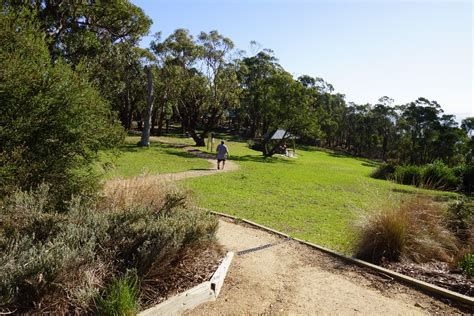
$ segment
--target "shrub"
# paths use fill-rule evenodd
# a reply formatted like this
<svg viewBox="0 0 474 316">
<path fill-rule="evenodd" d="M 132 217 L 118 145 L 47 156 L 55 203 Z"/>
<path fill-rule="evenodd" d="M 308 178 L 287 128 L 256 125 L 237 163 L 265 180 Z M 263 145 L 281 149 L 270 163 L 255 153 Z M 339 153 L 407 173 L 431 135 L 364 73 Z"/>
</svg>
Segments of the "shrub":
<svg viewBox="0 0 474 316">
<path fill-rule="evenodd" d="M 467 242 L 470 238 L 474 229 L 474 204 L 466 199 L 460 199 L 455 201 L 450 204 L 447 212 L 448 226 L 453 233 L 463 242 Z"/>
<path fill-rule="evenodd" d="M 384 163 L 380 165 L 369 175 L 373 178 L 378 179 L 382 179 L 386 180 L 392 178 L 394 173 L 395 173 L 396 165 L 392 163 Z"/>
<path fill-rule="evenodd" d="M 474 192 L 474 164 L 469 164 L 464 167 L 462 174 L 461 185 L 463 192 L 470 194 Z"/>
<path fill-rule="evenodd" d="M 459 263 L 458 265 L 459 267 L 462 271 L 462 273 L 468 277 L 474 277 L 474 254 L 470 253 L 466 254 L 465 254 L 462 259 Z"/>
<path fill-rule="evenodd" d="M 138 276 L 135 270 L 128 270 L 123 277 L 114 279 L 108 287 L 104 296 L 98 299 L 98 303 L 101 314 L 108 315 L 135 315 L 139 310 L 138 296 L 139 292 Z"/>
<path fill-rule="evenodd" d="M 0 15 L 0 103 L 0 199 L 18 188 L 29 190 L 37 187 L 43 183 L 50 184 L 50 204 L 65 207 L 64 200 L 70 199 L 72 195 L 93 195 L 97 192 L 98 180 L 90 167 L 100 149 L 112 146 L 122 139 L 121 125 L 113 122 L 108 106 L 99 93 L 89 82 L 80 65 L 74 70 L 62 60 L 58 60 L 53 64 L 47 48 L 47 43 L 30 13 L 22 13 L 18 15 L 4 11 Z"/>
<path fill-rule="evenodd" d="M 396 261 L 403 257 L 416 262 L 424 262 L 434 259 L 452 263 L 459 250 L 456 238 L 446 226 L 446 221 L 441 208 L 426 198 L 420 197 L 415 197 L 401 203 L 399 207 L 380 210 L 366 216 L 358 227 L 359 238 L 355 248 L 356 257 L 376 263 L 383 260 Z"/>
<path fill-rule="evenodd" d="M 113 187 L 109 186 L 103 198 L 94 204 L 75 199 L 70 202 L 65 212 L 54 212 L 46 208 L 50 192 L 45 184 L 35 191 L 27 192 L 18 191 L 6 200 L 0 210 L 0 292 L 0 308 L 16 309 L 20 312 L 92 313 L 96 312 L 94 303 L 115 274 L 122 274 L 129 269 L 136 269 L 139 279 L 152 270 L 167 271 L 171 262 L 176 261 L 184 250 L 207 241 L 214 241 L 214 235 L 217 228 L 217 220 L 209 214 L 193 208 L 186 193 L 167 183 L 147 179 L 131 180 L 135 188 L 122 184 Z M 131 287 L 118 283 L 102 293 L 104 298 L 117 296 L 128 302 Z M 117 294 L 112 292 L 118 287 Z M 116 203 L 111 202 L 117 197 Z"/>
<path fill-rule="evenodd" d="M 427 165 L 423 168 L 422 179 L 423 186 L 427 188 L 447 190 L 456 190 L 459 186 L 459 177 L 456 176 L 453 169 L 450 168 L 441 161 L 437 161 Z"/>
<path fill-rule="evenodd" d="M 414 185 L 416 186 L 420 185 L 422 178 L 423 168 L 418 166 L 410 165 L 406 165 L 408 166 L 397 166 L 394 174 L 394 178 L 396 182 L 403 184 L 410 185 Z"/>
</svg>

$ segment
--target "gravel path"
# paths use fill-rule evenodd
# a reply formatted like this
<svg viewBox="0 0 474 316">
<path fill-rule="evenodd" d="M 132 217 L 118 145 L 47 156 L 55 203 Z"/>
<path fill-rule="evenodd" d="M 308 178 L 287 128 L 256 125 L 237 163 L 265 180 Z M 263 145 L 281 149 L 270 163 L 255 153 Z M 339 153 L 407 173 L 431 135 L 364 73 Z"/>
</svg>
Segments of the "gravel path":
<svg viewBox="0 0 474 316">
<path fill-rule="evenodd" d="M 216 302 L 204 304 L 189 312 L 190 315 L 243 314 L 302 314 L 399 315 L 449 314 L 459 314 L 459 310 L 431 297 L 383 276 L 377 275 L 366 269 L 347 264 L 333 257 L 293 241 L 288 241 L 269 248 L 235 257 L 232 263 L 220 295 Z M 221 220 L 217 236 L 220 243 L 229 251 L 239 251 L 282 240 L 278 236 L 256 229 Z"/>
</svg>

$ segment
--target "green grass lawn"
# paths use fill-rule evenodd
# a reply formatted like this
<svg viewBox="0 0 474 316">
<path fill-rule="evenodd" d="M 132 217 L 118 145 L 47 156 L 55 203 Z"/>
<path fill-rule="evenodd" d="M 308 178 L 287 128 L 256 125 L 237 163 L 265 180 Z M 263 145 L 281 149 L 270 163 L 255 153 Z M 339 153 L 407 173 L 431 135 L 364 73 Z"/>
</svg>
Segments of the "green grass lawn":
<svg viewBox="0 0 474 316">
<path fill-rule="evenodd" d="M 369 174 L 374 169 L 374 163 L 368 160 L 355 158 L 313 148 L 297 150 L 298 158 L 273 157 L 265 159 L 259 152 L 249 149 L 246 143 L 227 141 L 232 160 L 242 167 L 237 171 L 184 180 L 179 184 L 191 189 L 198 204 L 202 207 L 248 219 L 303 239 L 314 242 L 347 254 L 351 253 L 354 223 L 365 213 L 381 207 L 387 203 L 396 203 L 401 195 L 406 197 L 418 193 L 428 194 L 440 197 L 454 196 L 455 194 L 437 191 L 430 191 L 370 178 Z M 145 172 L 154 173 L 175 172 L 198 168 L 209 167 L 207 162 L 171 147 L 153 142 L 149 149 L 137 148 L 138 137 L 129 137 L 128 144 L 120 148 L 122 154 L 115 162 L 116 168 L 107 173 L 108 177 L 129 177 Z M 163 137 L 162 140 L 177 143 L 194 144 L 190 138 Z"/>
<path fill-rule="evenodd" d="M 98 167 L 106 179 L 119 177 L 126 178 L 144 174 L 158 174 L 185 171 L 193 169 L 200 169 L 210 167 L 208 162 L 184 151 L 165 144 L 161 144 L 157 142 L 158 138 L 152 137 L 150 148 L 144 148 L 136 146 L 137 142 L 141 139 L 137 136 L 131 136 L 126 138 L 125 144 L 119 147 L 118 150 L 101 153 L 101 162 Z M 171 139 L 181 143 L 192 143 L 186 139 L 176 139 Z"/>
<path fill-rule="evenodd" d="M 184 180 L 184 185 L 192 189 L 199 205 L 215 211 L 226 213 L 251 220 L 300 238 L 349 254 L 351 250 L 354 231 L 351 228 L 360 216 L 377 208 L 386 203 L 395 203 L 400 195 L 407 196 L 419 193 L 441 196 L 454 196 L 449 193 L 417 189 L 413 187 L 395 184 L 388 181 L 372 179 L 369 175 L 375 166 L 373 162 L 315 149 L 297 150 L 298 158 L 294 159 L 281 157 L 263 158 L 260 153 L 249 149 L 245 143 L 227 142 L 232 159 L 242 167 L 239 171 L 212 176 Z"/>
</svg>

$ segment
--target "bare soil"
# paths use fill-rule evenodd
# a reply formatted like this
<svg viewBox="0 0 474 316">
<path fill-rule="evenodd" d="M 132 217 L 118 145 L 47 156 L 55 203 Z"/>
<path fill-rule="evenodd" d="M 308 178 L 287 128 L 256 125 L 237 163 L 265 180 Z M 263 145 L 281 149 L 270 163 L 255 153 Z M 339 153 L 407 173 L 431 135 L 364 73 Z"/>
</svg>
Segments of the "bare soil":
<svg viewBox="0 0 474 316">
<path fill-rule="evenodd" d="M 234 257 L 220 295 L 216 302 L 204 304 L 189 312 L 188 315 L 243 314 L 338 314 L 399 315 L 450 314 L 473 313 L 466 307 L 455 306 L 448 300 L 442 301 L 400 283 L 387 276 L 375 274 L 370 270 L 348 264 L 331 256 L 293 241 L 287 241 L 266 249 Z M 218 241 L 229 251 L 239 251 L 282 240 L 279 236 L 257 229 L 221 220 L 218 232 Z"/>
<path fill-rule="evenodd" d="M 453 269 L 449 267 L 447 263 L 439 262 L 432 262 L 419 264 L 408 262 L 399 262 L 395 263 L 384 263 L 383 266 L 389 269 L 436 285 L 469 296 L 474 296 L 474 278 L 469 278 L 461 274 L 460 269 Z"/>
</svg>

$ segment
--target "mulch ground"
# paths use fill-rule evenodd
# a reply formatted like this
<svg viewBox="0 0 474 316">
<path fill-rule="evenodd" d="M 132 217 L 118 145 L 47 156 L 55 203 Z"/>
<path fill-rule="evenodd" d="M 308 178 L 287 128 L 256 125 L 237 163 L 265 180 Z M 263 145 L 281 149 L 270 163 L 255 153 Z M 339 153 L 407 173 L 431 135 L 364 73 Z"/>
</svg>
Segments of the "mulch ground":
<svg viewBox="0 0 474 316">
<path fill-rule="evenodd" d="M 408 262 L 398 262 L 396 263 L 384 263 L 382 266 L 389 269 L 403 274 L 453 291 L 469 296 L 474 296 L 474 278 L 469 278 L 461 274 L 460 269 L 453 269 L 448 266 L 448 264 L 441 262 L 432 262 L 419 264 Z"/>
<path fill-rule="evenodd" d="M 222 247 L 213 243 L 208 243 L 204 245 L 199 245 L 188 249 L 175 261 L 170 263 L 170 268 L 165 270 L 167 272 L 149 279 L 145 279 L 142 283 L 141 291 L 142 295 L 141 300 L 143 309 L 149 308 L 166 300 L 197 285 L 210 279 L 225 256 L 225 252 Z"/>
</svg>

